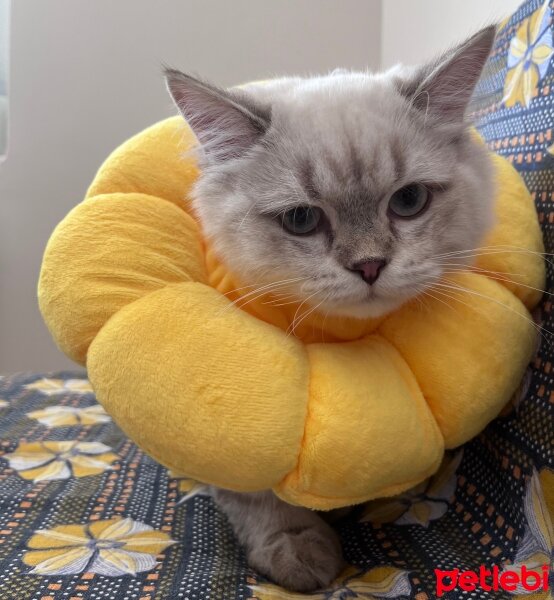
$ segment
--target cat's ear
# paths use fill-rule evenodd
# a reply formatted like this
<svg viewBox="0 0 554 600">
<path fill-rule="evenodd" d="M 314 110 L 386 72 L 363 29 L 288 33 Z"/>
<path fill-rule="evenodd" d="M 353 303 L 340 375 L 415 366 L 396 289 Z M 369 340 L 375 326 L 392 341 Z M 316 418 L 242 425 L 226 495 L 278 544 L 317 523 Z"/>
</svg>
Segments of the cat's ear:
<svg viewBox="0 0 554 600">
<path fill-rule="evenodd" d="M 259 141 L 269 126 L 269 111 L 254 104 L 244 93 L 224 90 L 173 69 L 165 69 L 165 76 L 167 88 L 177 107 L 197 137 L 205 155 L 210 163 L 219 163 L 242 156 Z"/>
<path fill-rule="evenodd" d="M 461 122 L 464 118 L 465 111 L 492 48 L 496 33 L 496 26 L 488 26 L 477 33 L 460 45 L 454 48 L 435 61 L 415 70 L 408 79 L 400 82 L 401 93 L 406 96 L 414 107 L 444 122 Z"/>
</svg>

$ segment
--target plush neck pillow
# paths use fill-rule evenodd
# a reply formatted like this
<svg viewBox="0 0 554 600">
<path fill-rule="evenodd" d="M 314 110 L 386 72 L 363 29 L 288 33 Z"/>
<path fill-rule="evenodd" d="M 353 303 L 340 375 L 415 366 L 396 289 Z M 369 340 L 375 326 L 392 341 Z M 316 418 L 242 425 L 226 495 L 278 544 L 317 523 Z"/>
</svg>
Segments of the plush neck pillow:
<svg viewBox="0 0 554 600">
<path fill-rule="evenodd" d="M 242 492 L 271 488 L 285 501 L 319 509 L 331 509 L 401 492 L 425 479 L 437 469 L 445 449 L 464 443 L 483 429 L 509 399 L 533 353 L 537 335 L 527 311 L 537 303 L 544 280 L 541 236 L 532 200 L 515 170 L 500 157 L 493 158 L 497 174 L 496 225 L 483 245 L 497 250 L 478 258 L 474 269 L 454 276 L 457 282 L 475 292 L 454 303 L 428 299 L 424 306 L 414 301 L 387 317 L 367 321 L 309 316 L 295 330 L 295 336 L 287 334 L 297 307 L 269 305 L 264 297 L 240 307 L 240 284 L 211 251 L 190 211 L 188 196 L 198 174 L 194 161 L 182 155 L 195 141 L 190 129 L 177 117 L 160 122 L 131 139 L 108 157 L 83 201 L 56 228 L 46 250 L 39 285 L 40 308 L 60 349 L 86 367 L 99 400 L 127 435 L 162 464 L 198 480 Z"/>
</svg>

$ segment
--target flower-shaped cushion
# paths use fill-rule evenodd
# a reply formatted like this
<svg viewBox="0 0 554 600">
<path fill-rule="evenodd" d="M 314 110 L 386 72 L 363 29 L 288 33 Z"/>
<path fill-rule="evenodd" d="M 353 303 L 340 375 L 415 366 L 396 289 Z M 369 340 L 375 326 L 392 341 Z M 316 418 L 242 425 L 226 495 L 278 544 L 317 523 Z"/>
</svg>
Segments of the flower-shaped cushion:
<svg viewBox="0 0 554 600">
<path fill-rule="evenodd" d="M 386 318 L 364 321 L 310 314 L 302 306 L 280 302 L 237 281 L 215 257 L 190 210 L 189 193 L 198 173 L 193 158 L 182 156 L 195 140 L 191 130 L 177 117 L 160 122 L 131 139 L 112 154 L 100 170 L 83 203 L 74 208 L 53 233 L 46 250 L 39 285 L 40 308 L 60 348 L 87 368 L 98 398 L 128 435 L 163 465 L 201 481 L 245 492 L 271 488 L 286 501 L 319 509 L 330 509 L 404 491 L 435 472 L 446 448 L 458 446 L 479 432 L 502 408 L 516 388 L 535 346 L 536 332 L 528 311 L 539 300 L 544 281 L 541 236 L 532 200 L 515 170 L 504 159 L 493 157 L 497 172 L 496 225 L 485 241 L 474 268 L 451 277 L 453 299 L 440 298 L 410 303 Z"/>
</svg>

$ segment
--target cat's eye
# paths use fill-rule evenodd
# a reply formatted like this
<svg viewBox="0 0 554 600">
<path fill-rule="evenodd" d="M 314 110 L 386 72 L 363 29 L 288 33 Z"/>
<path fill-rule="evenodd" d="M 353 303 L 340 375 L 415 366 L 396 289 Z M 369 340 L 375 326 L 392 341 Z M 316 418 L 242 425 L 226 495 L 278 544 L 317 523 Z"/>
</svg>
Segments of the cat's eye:
<svg viewBox="0 0 554 600">
<path fill-rule="evenodd" d="M 389 200 L 388 211 L 390 216 L 407 219 L 415 217 L 422 213 L 428 206 L 430 198 L 430 194 L 428 190 L 423 184 L 413 183 L 402 188 L 396 191 Z"/>
<path fill-rule="evenodd" d="M 306 235 L 314 233 L 318 230 L 318 226 L 322 220 L 322 212 L 320 208 L 309 206 L 298 206 L 283 213 L 281 221 L 283 228 L 294 235 Z"/>
</svg>

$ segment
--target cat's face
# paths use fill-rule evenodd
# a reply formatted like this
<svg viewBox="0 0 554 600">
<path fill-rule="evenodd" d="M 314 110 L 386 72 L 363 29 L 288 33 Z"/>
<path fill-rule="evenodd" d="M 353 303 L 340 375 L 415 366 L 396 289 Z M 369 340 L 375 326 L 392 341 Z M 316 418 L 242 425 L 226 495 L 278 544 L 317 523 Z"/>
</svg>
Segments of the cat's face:
<svg viewBox="0 0 554 600">
<path fill-rule="evenodd" d="M 457 49 L 463 57 L 459 81 L 455 81 L 456 52 L 445 61 L 414 72 L 394 71 L 378 76 L 355 73 L 341 73 L 313 79 L 289 79 L 236 92 L 221 92 L 175 73 L 169 75 L 170 90 L 204 146 L 203 173 L 196 188 L 194 205 L 205 232 L 227 265 L 243 282 L 287 298 L 296 297 L 325 312 L 364 318 L 384 314 L 425 290 L 461 259 L 449 259 L 446 254 L 477 247 L 492 223 L 492 187 L 488 155 L 463 124 L 463 111 L 494 37 L 490 34 Z"/>
</svg>

